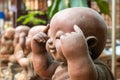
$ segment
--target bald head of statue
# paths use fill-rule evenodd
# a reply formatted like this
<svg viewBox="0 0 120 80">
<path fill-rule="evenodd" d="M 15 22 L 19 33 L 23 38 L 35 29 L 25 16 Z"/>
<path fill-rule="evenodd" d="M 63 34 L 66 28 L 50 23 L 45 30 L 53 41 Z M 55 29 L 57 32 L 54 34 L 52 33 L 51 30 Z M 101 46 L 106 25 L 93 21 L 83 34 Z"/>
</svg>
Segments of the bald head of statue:
<svg viewBox="0 0 120 80">
<path fill-rule="evenodd" d="M 70 8 L 62 10 L 55 14 L 51 20 L 50 25 L 49 36 L 53 38 L 55 37 L 55 36 L 58 31 L 63 31 L 65 33 L 74 31 L 73 26 L 75 25 L 79 26 L 79 27 L 83 32 L 84 35 L 87 42 L 88 47 L 90 52 L 90 54 L 92 58 L 93 59 L 97 58 L 100 55 L 104 48 L 106 43 L 107 26 L 104 20 L 99 13 L 98 13 L 94 10 L 90 8 L 82 7 L 73 7 L 75 8 Z"/>
</svg>

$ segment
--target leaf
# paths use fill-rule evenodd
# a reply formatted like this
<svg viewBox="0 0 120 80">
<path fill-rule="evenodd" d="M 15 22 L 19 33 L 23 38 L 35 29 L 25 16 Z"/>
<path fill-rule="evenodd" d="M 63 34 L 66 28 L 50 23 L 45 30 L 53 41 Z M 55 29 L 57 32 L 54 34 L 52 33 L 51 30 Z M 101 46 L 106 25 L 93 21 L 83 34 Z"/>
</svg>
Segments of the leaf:
<svg viewBox="0 0 120 80">
<path fill-rule="evenodd" d="M 47 14 L 48 18 L 52 18 L 53 15 L 57 12 L 68 7 L 66 3 L 66 0 L 52 0 L 52 3 L 50 7 L 48 7 Z"/>
<path fill-rule="evenodd" d="M 41 11 L 35 11 L 34 13 L 36 16 L 36 14 L 40 15 L 44 15 L 45 13 Z"/>
<path fill-rule="evenodd" d="M 19 16 L 21 17 L 17 18 L 17 22 L 19 22 L 25 19 L 27 17 L 25 16 Z"/>
<path fill-rule="evenodd" d="M 66 2 L 67 0 L 52 0 L 52 3 L 50 7 L 48 7 L 47 14 L 48 18 L 52 18 L 53 15 L 57 12 L 63 9 L 70 7 L 80 7 L 80 6 L 84 7 L 88 7 L 87 2 L 87 0 L 68 0 L 68 5 Z"/>
<path fill-rule="evenodd" d="M 44 12 L 40 11 L 31 11 L 33 12 L 29 12 L 28 14 L 21 16 L 16 20 L 19 22 L 23 22 L 21 23 L 25 25 L 30 24 L 37 25 L 43 23 L 41 24 L 45 24 L 48 23 L 44 20 L 36 17 L 36 15 L 42 16 L 43 14 L 44 16 Z"/>
<path fill-rule="evenodd" d="M 60 0 L 58 9 L 59 11 L 68 7 L 66 1 L 67 0 Z"/>
<path fill-rule="evenodd" d="M 31 17 L 27 17 L 23 22 L 22 24 L 27 24 L 35 19 L 34 18 L 32 15 Z"/>
<path fill-rule="evenodd" d="M 31 22 L 35 25 L 41 24 L 39 23 L 46 24 L 47 22 L 45 20 L 36 18 Z"/>
<path fill-rule="evenodd" d="M 87 0 L 69 0 L 70 7 L 88 7 Z"/>
<path fill-rule="evenodd" d="M 95 0 L 101 12 L 101 13 L 106 14 L 106 15 L 111 16 L 110 14 L 109 5 L 105 0 Z"/>
<path fill-rule="evenodd" d="M 48 8 L 47 15 L 48 13 L 48 18 L 51 18 L 57 11 L 58 13 L 58 8 L 60 0 L 53 0 L 52 3 L 52 5 Z"/>
</svg>

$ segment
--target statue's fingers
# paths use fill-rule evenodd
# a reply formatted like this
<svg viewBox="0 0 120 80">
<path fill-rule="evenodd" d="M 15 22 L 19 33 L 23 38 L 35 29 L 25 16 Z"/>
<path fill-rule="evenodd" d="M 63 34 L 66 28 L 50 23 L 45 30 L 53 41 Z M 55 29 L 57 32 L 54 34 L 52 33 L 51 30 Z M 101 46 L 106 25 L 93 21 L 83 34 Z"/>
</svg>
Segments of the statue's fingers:
<svg viewBox="0 0 120 80">
<path fill-rule="evenodd" d="M 40 41 L 39 35 L 35 35 L 35 37 L 34 35 L 32 39 L 38 42 Z"/>
<path fill-rule="evenodd" d="M 42 34 L 39 36 L 39 38 L 40 36 L 44 43 L 50 38 L 44 33 L 40 33 Z"/>
<path fill-rule="evenodd" d="M 47 24 L 46 28 L 42 31 L 45 32 L 47 34 L 50 27 L 50 26 L 51 25 Z"/>
<path fill-rule="evenodd" d="M 86 39 L 85 38 L 85 37 L 82 30 L 76 25 L 74 25 L 74 28 L 75 32 L 76 32 L 82 36 L 82 38 Z"/>
<path fill-rule="evenodd" d="M 63 35 L 67 36 L 72 35 L 70 33 L 66 33 Z"/>
<path fill-rule="evenodd" d="M 80 26 L 74 25 L 74 28 L 75 32 L 76 32 L 83 35 L 83 33 L 81 29 L 78 27 Z"/>
<path fill-rule="evenodd" d="M 64 40 L 65 36 L 66 35 L 61 35 L 60 38 L 60 40 Z"/>
</svg>

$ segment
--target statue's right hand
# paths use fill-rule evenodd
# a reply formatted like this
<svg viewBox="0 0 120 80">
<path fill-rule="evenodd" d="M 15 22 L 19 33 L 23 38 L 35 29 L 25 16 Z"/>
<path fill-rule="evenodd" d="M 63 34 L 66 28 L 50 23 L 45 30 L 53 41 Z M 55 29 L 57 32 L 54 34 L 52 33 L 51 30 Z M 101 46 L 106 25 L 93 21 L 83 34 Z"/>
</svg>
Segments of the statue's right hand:
<svg viewBox="0 0 120 80">
<path fill-rule="evenodd" d="M 44 53 L 46 51 L 45 46 L 48 39 L 47 33 L 49 29 L 49 25 L 47 25 L 47 27 L 42 29 L 41 32 L 38 33 L 33 36 L 31 43 L 32 52 L 37 54 L 40 53 Z"/>
<path fill-rule="evenodd" d="M 47 34 L 43 32 L 40 32 L 38 33 L 34 36 L 33 36 L 31 44 L 31 46 L 33 53 L 40 53 L 47 50 L 45 48 L 46 41 L 47 43 L 48 38 Z"/>
<path fill-rule="evenodd" d="M 35 35 L 32 39 L 36 41 L 36 42 L 40 44 L 45 43 L 46 43 L 47 39 L 48 41 L 48 36 L 43 32 L 39 32 L 39 33 Z"/>
</svg>

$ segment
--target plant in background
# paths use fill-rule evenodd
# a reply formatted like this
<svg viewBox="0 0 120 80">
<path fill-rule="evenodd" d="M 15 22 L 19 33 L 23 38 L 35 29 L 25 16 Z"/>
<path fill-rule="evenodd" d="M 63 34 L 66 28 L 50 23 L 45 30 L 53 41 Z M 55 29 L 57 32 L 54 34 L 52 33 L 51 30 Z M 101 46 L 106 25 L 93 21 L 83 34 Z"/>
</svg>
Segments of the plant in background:
<svg viewBox="0 0 120 80">
<path fill-rule="evenodd" d="M 29 13 L 25 15 L 21 15 L 17 20 L 17 22 L 20 22 L 24 25 L 29 25 L 33 26 L 41 24 L 46 24 L 48 22 L 40 17 L 45 15 L 45 13 L 44 12 L 38 11 L 31 11 L 33 12 L 29 12 Z"/>
<path fill-rule="evenodd" d="M 90 7 L 88 5 L 88 1 L 91 1 L 91 0 L 56 0 L 52 0 L 52 3 L 50 7 L 48 7 L 47 14 L 47 15 L 49 19 L 52 18 L 53 15 L 57 12 L 63 9 L 73 7 Z M 93 1 L 95 1 L 97 4 L 100 10 L 100 13 L 102 13 L 106 15 L 110 16 L 109 6 L 107 2 L 105 0 L 92 0 Z"/>
<path fill-rule="evenodd" d="M 111 16 L 110 14 L 109 5 L 105 0 L 94 0 L 97 4 L 100 10 L 100 12 L 106 15 Z"/>
</svg>

